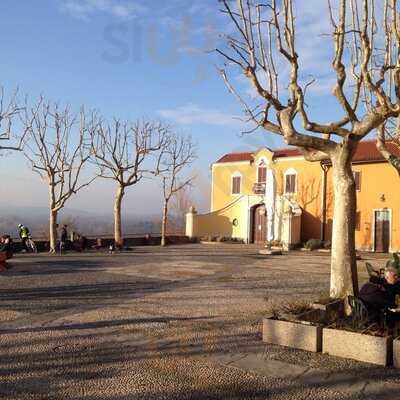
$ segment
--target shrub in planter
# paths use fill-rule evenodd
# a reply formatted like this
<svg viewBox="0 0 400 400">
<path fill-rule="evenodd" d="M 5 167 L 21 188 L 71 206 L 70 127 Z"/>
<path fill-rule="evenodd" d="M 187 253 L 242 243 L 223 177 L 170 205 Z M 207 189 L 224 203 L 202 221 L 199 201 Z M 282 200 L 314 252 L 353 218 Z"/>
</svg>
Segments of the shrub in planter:
<svg viewBox="0 0 400 400">
<path fill-rule="evenodd" d="M 321 240 L 317 239 L 309 239 L 305 244 L 305 248 L 306 248 L 312 251 L 313 250 L 315 250 L 321 248 L 323 243 L 322 242 Z"/>
<path fill-rule="evenodd" d="M 331 241 L 329 240 L 327 240 L 323 242 L 323 248 L 326 249 L 331 249 L 332 245 Z"/>
<path fill-rule="evenodd" d="M 207 242 L 215 242 L 217 241 L 217 237 L 216 236 L 209 235 L 202 237 L 202 239 L 200 240 Z"/>
</svg>

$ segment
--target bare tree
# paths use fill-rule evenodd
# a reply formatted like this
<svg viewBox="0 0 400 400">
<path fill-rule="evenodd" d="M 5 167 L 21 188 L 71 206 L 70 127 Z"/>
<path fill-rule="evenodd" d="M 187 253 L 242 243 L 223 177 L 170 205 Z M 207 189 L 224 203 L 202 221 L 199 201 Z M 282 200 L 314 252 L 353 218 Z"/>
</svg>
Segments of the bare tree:
<svg viewBox="0 0 400 400">
<path fill-rule="evenodd" d="M 383 124 L 377 129 L 376 144 L 378 150 L 381 154 L 393 167 L 398 173 L 400 176 L 400 135 L 398 127 L 398 120 L 394 125 L 394 121 L 389 121 L 385 124 Z"/>
<path fill-rule="evenodd" d="M 327 0 L 327 14 L 331 22 L 331 34 L 326 36 L 327 45 L 331 39 L 335 50 L 332 59 L 332 72 L 335 82 L 332 93 L 343 114 L 342 118 L 326 123 L 311 121 L 306 102 L 307 88 L 316 81 L 312 78 L 307 82 L 300 82 L 300 57 L 297 51 L 295 4 L 301 9 L 301 2 L 293 0 L 259 2 L 255 0 L 221 0 L 222 12 L 228 17 L 234 28 L 234 33 L 226 36 L 225 46 L 215 51 L 225 60 L 225 65 L 240 70 L 251 83 L 262 104 L 255 105 L 246 100 L 232 84 L 225 68 L 221 69 L 221 74 L 228 88 L 242 104 L 248 120 L 272 134 L 280 135 L 288 145 L 297 146 L 308 161 L 330 160 L 333 172 L 334 200 L 334 219 L 333 224 L 330 293 L 332 297 L 343 297 L 357 292 L 358 286 L 355 252 L 355 215 L 356 203 L 355 186 L 351 165 L 355 151 L 360 140 L 391 118 L 398 117 L 400 112 L 400 78 L 398 8 L 396 0 L 385 0 L 382 13 L 382 1 L 368 0 Z M 290 72 L 286 82 L 278 73 L 284 69 L 286 64 Z M 393 82 L 394 92 L 388 92 L 385 85 L 389 81 Z M 319 54 L 317 48 L 314 57 L 317 62 Z M 394 41 L 397 52 L 392 53 Z"/>
<path fill-rule="evenodd" d="M 161 234 L 161 246 L 165 246 L 168 220 L 168 211 L 169 203 L 172 197 L 190 185 L 194 178 L 195 177 L 182 177 L 182 174 L 186 172 L 187 167 L 194 161 L 196 156 L 194 143 L 192 141 L 191 137 L 182 137 L 175 135 L 171 135 L 163 153 L 162 162 L 162 168 L 161 177 L 163 186 L 163 197 L 164 201 L 163 208 Z"/>
<path fill-rule="evenodd" d="M 193 181 L 192 184 L 185 187 L 180 190 L 173 195 L 171 205 L 172 213 L 174 217 L 175 227 L 175 231 L 181 233 L 185 232 L 186 215 L 189 211 L 189 207 L 193 204 L 191 189 L 192 189 Z"/>
<path fill-rule="evenodd" d="M 159 170 L 162 151 L 167 141 L 169 129 L 160 123 L 146 122 L 141 122 L 131 123 L 114 120 L 112 124 L 102 123 L 97 131 L 92 135 L 92 150 L 95 162 L 99 169 L 99 176 L 106 179 L 111 179 L 115 181 L 117 186 L 114 205 L 114 237 L 115 245 L 119 247 L 123 246 L 121 214 L 122 201 L 128 187 L 138 184 L 144 178 L 158 173 Z"/>
<path fill-rule="evenodd" d="M 70 197 L 92 182 L 95 177 L 84 177 L 84 168 L 90 158 L 90 147 L 87 139 L 96 128 L 97 124 L 97 119 L 94 113 L 87 114 L 83 108 L 78 115 L 74 113 L 68 107 L 62 108 L 57 104 L 41 98 L 33 108 L 26 107 L 24 113 L 21 114 L 21 120 L 26 132 L 24 144 L 24 154 L 31 164 L 33 169 L 48 184 L 49 198 L 49 227 L 50 251 L 55 253 L 57 238 L 57 218 L 59 211 L 63 208 Z"/>
<path fill-rule="evenodd" d="M 7 102 L 5 98 L 4 89 L 0 87 L 0 144 L 0 150 L 13 150 L 20 151 L 21 149 L 25 134 L 18 135 L 12 134 L 12 125 L 13 121 L 22 110 L 17 104 L 17 91 L 14 92 L 11 97 Z"/>
</svg>

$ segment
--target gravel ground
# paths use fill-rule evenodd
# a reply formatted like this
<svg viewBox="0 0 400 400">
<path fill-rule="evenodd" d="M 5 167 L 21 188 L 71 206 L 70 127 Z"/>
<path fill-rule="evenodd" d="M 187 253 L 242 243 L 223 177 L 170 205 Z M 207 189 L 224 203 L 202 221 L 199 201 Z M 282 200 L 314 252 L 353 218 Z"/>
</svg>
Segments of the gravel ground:
<svg viewBox="0 0 400 400">
<path fill-rule="evenodd" d="M 264 353 L 266 358 L 328 371 L 361 376 L 370 382 L 385 383 L 394 390 L 390 398 L 395 399 L 400 383 L 400 372 L 392 368 L 383 368 L 332 357 L 263 344 L 261 340 L 261 319 L 272 303 L 298 298 L 314 298 L 327 291 L 329 282 L 329 256 L 325 253 L 292 252 L 283 256 L 269 258 L 258 255 L 255 247 L 238 245 L 184 245 L 165 248 L 138 247 L 133 252 L 113 255 L 94 253 L 59 256 L 37 255 L 17 255 L 12 261 L 13 268 L 0 275 L 0 399 L 96 399 L 100 400 L 159 399 L 362 399 L 361 394 L 351 396 L 321 385 L 304 387 L 297 382 L 260 375 L 218 363 L 218 355 L 241 353 Z M 362 255 L 376 266 L 384 265 L 384 259 L 376 255 Z M 366 280 L 366 276 L 360 261 L 360 281 Z"/>
</svg>

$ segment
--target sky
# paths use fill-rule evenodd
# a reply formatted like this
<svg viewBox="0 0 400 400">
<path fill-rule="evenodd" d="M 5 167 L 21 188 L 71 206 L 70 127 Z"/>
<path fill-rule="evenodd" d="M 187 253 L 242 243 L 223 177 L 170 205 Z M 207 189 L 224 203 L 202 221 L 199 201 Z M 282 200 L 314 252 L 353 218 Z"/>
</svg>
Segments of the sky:
<svg viewBox="0 0 400 400">
<path fill-rule="evenodd" d="M 283 143 L 279 138 L 261 131 L 248 135 L 240 134 L 246 129 L 240 104 L 228 91 L 216 68 L 224 63 L 212 50 L 219 44 L 218 34 L 229 32 L 232 28 L 220 11 L 217 0 L 40 0 L 1 0 L 0 5 L 0 36 L 2 40 L 0 70 L 0 82 L 8 94 L 17 87 L 32 102 L 40 95 L 78 109 L 82 104 L 89 108 L 96 109 L 107 118 L 115 117 L 132 120 L 144 118 L 164 121 L 172 125 L 178 132 L 191 135 L 198 148 L 198 158 L 192 167 L 197 178 L 193 202 L 202 211 L 208 211 L 211 184 L 210 165 L 227 152 L 255 150 L 261 146 L 282 147 Z M 313 114 L 323 122 L 330 119 L 335 112 L 329 109 L 332 102 L 328 96 L 333 77 L 326 75 L 325 68 L 330 66 L 331 49 L 319 35 L 325 28 L 323 16 L 325 6 L 321 0 L 307 0 L 298 11 L 300 35 L 306 33 L 313 38 L 299 42 L 304 76 L 318 76 L 318 84 L 311 88 Z M 47 186 L 30 169 L 29 165 L 22 155 L 5 155 L 0 156 L 1 168 L 0 205 L 47 206 Z M 68 202 L 68 207 L 105 213 L 111 212 L 115 188 L 112 183 L 99 180 Z M 147 181 L 128 190 L 124 206 L 130 212 L 137 214 L 153 214 L 160 211 L 161 197 L 158 181 Z M 249 97 L 253 94 L 247 82 L 237 72 L 233 72 L 233 80 Z M 317 58 L 314 53 L 317 47 L 321 50 Z M 282 66 L 282 74 L 287 73 Z"/>
</svg>

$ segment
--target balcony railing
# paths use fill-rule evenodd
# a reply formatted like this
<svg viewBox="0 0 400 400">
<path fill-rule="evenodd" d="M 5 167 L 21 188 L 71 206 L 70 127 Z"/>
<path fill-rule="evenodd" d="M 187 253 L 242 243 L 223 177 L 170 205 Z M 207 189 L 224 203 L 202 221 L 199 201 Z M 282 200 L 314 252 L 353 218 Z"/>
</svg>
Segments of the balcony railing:
<svg viewBox="0 0 400 400">
<path fill-rule="evenodd" d="M 253 186 L 253 193 L 259 195 L 264 195 L 265 193 L 266 188 L 266 184 L 264 183 L 255 183 Z"/>
</svg>

